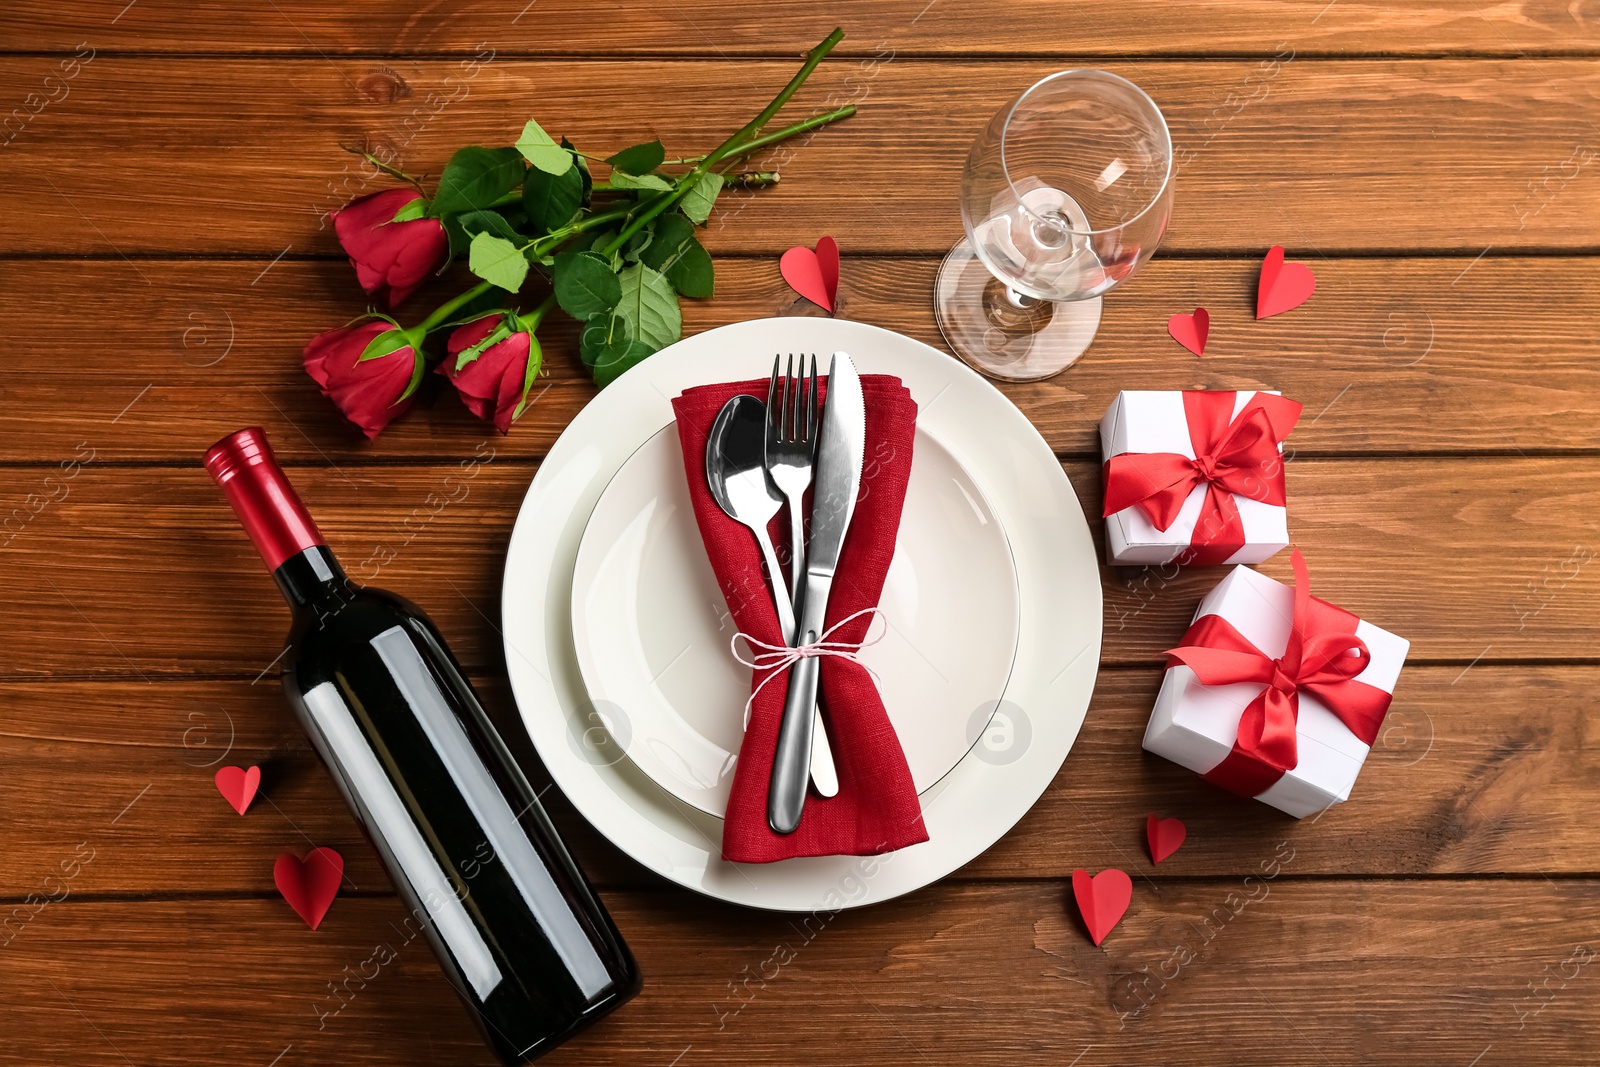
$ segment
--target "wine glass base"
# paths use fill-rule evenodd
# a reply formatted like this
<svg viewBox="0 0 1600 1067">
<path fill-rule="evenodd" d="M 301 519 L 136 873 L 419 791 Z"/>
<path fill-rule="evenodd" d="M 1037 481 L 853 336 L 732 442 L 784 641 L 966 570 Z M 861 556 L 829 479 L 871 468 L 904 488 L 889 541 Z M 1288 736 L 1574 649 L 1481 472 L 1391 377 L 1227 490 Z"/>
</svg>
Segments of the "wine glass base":
<svg viewBox="0 0 1600 1067">
<path fill-rule="evenodd" d="M 1092 343 L 1101 318 L 1101 297 L 1067 302 L 1038 301 L 1015 294 L 994 276 L 975 253 L 969 240 L 962 238 L 942 262 L 937 278 L 934 299 L 937 322 L 948 345 L 963 361 L 988 377 L 1008 381 L 1032 381 L 1051 377 L 1074 363 Z"/>
</svg>

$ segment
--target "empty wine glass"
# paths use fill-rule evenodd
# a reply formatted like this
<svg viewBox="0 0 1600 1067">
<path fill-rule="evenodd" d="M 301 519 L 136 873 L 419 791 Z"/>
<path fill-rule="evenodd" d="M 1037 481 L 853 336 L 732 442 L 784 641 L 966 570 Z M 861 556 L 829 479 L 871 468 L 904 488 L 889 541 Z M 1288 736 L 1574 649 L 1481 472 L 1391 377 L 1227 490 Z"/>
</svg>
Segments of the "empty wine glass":
<svg viewBox="0 0 1600 1067">
<path fill-rule="evenodd" d="M 1042 78 L 996 114 L 968 152 L 961 188 L 961 210 L 966 235 L 942 262 L 936 286 L 936 315 L 945 340 L 963 360 L 983 373 L 1003 380 L 1026 381 L 1050 377 L 1073 363 L 1090 345 L 1100 321 L 1100 295 L 1126 281 L 1153 253 L 1168 223 L 1172 199 L 1172 147 L 1166 122 L 1151 98 L 1125 78 L 1099 70 L 1075 69 Z"/>
</svg>

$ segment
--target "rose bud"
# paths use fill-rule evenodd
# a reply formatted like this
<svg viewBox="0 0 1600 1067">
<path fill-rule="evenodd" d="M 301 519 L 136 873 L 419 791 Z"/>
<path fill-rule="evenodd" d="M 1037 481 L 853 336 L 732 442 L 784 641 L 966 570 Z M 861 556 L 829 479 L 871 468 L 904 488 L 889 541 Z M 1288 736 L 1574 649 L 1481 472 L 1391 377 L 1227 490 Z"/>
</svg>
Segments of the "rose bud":
<svg viewBox="0 0 1600 1067">
<path fill-rule="evenodd" d="M 542 350 L 529 324 L 513 313 L 497 311 L 482 316 L 457 327 L 447 339 L 447 356 L 438 368 L 456 387 L 469 410 L 480 418 L 492 421 L 499 432 L 505 435 L 527 406 L 529 392 L 542 364 Z"/>
<path fill-rule="evenodd" d="M 406 411 L 412 403 L 413 379 L 419 377 L 421 362 L 411 337 L 388 320 L 376 320 L 325 332 L 310 339 L 302 353 L 305 369 L 335 406 L 370 439 L 376 437 L 388 423 Z"/>
<path fill-rule="evenodd" d="M 390 309 L 399 305 L 448 261 L 450 243 L 440 220 L 418 216 L 395 221 L 397 215 L 423 197 L 415 189 L 389 189 L 355 199 L 331 215 L 337 236 L 357 274 L 359 283 L 367 293 L 386 302 Z"/>
</svg>

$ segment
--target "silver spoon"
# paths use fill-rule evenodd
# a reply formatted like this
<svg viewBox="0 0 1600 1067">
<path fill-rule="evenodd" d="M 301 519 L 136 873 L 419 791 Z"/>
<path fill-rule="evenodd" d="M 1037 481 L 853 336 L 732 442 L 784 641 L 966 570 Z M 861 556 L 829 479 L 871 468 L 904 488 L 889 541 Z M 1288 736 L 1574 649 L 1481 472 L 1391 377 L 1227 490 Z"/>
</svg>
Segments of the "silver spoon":
<svg viewBox="0 0 1600 1067">
<path fill-rule="evenodd" d="M 732 397 L 720 410 L 710 429 L 706 450 L 706 480 L 712 496 L 727 515 L 751 531 L 760 549 L 785 642 L 793 642 L 795 619 L 793 605 L 783 584 L 783 572 L 767 529 L 770 522 L 782 506 L 784 500 L 769 480 L 764 465 L 766 406 L 763 401 L 747 394 Z M 810 765 L 813 787 L 825 798 L 838 793 L 837 774 L 827 737 L 818 710 Z"/>
</svg>

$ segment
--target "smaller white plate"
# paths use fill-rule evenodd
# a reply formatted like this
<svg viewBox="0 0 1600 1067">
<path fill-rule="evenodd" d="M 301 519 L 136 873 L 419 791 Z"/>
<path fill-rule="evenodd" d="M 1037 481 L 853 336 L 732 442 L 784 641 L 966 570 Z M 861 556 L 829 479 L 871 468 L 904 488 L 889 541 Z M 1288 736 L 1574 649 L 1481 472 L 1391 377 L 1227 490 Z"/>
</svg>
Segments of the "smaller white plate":
<svg viewBox="0 0 1600 1067">
<path fill-rule="evenodd" d="M 725 811 L 743 728 L 743 709 L 750 694 L 751 670 L 734 659 L 729 645 L 736 629 L 704 550 L 690 501 L 675 423 L 652 435 L 622 466 L 602 494 L 583 533 L 573 578 L 572 623 L 579 668 L 596 712 L 632 762 L 673 796 L 719 819 Z M 933 786 L 961 761 L 986 726 L 974 713 L 1001 701 L 1016 655 L 1020 603 L 1015 568 L 1006 535 L 978 485 L 945 447 L 919 427 L 899 536 L 876 618 L 860 658 L 874 673 L 919 794 Z"/>
</svg>

